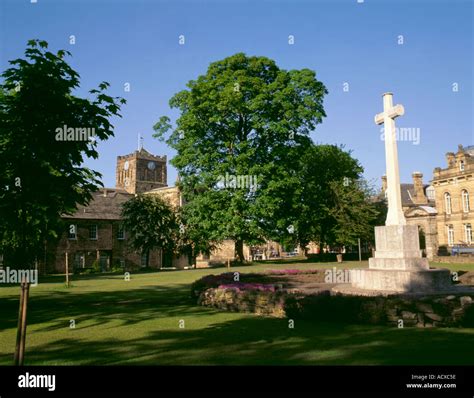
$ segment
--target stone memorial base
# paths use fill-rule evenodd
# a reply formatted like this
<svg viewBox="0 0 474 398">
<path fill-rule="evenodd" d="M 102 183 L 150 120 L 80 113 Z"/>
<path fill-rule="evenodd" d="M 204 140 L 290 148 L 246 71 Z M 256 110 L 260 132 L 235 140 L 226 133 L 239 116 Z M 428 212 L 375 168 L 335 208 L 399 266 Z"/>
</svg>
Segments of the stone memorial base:
<svg viewBox="0 0 474 398">
<path fill-rule="evenodd" d="M 419 242 L 418 227 L 413 225 L 392 225 L 375 227 L 376 252 L 374 257 L 369 259 L 369 269 L 350 270 L 351 286 L 342 286 L 335 288 L 336 292 L 351 294 L 363 294 L 364 290 L 371 293 L 378 292 L 382 294 L 399 293 L 417 293 L 424 294 L 451 291 L 454 287 L 451 280 L 450 271 L 446 269 L 430 269 L 428 260 L 422 257 Z"/>
</svg>

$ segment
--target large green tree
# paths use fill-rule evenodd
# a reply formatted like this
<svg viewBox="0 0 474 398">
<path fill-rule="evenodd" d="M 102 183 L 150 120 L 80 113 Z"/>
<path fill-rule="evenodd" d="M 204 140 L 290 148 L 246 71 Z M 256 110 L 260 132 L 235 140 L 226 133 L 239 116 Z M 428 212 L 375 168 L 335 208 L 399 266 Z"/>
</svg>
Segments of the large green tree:
<svg viewBox="0 0 474 398">
<path fill-rule="evenodd" d="M 171 163 L 177 168 L 181 179 L 180 185 L 186 202 L 183 212 L 186 222 L 210 242 L 218 242 L 224 239 L 233 239 L 236 243 L 236 254 L 243 261 L 243 241 L 256 242 L 268 236 L 272 223 L 268 221 L 268 215 L 275 213 L 274 207 L 279 205 L 272 198 L 273 193 L 287 191 L 288 177 L 297 178 L 294 166 L 306 147 L 312 144 L 309 134 L 324 118 L 323 98 L 327 91 L 324 85 L 317 79 L 314 71 L 307 69 L 289 71 L 279 68 L 274 61 L 264 57 L 247 56 L 239 53 L 211 64 L 205 74 L 187 84 L 188 89 L 179 92 L 170 101 L 170 107 L 178 109 L 180 114 L 168 142 L 178 153 Z M 156 136 L 161 139 L 171 127 L 170 119 L 164 115 L 155 125 Z"/>
<path fill-rule="evenodd" d="M 82 98 L 74 94 L 80 82 L 78 73 L 71 68 L 65 60 L 65 56 L 70 55 L 67 51 L 49 52 L 46 41 L 30 40 L 25 53 L 25 58 L 10 61 L 11 67 L 3 72 L 0 88 L 0 161 L 2 170 L 0 176 L 0 250 L 11 267 L 27 267 L 38 257 L 45 240 L 56 236 L 61 214 L 72 214 L 78 204 L 87 204 L 91 197 L 91 193 L 101 185 L 99 173 L 83 166 L 84 157 L 98 158 L 97 145 L 99 140 L 107 140 L 113 133 L 112 117 L 119 116 L 120 105 L 125 103 L 124 99 L 105 95 L 109 84 L 103 81 L 97 89 L 91 89 L 89 98 Z M 90 129 L 96 136 L 91 140 L 58 140 L 58 128 Z"/>
</svg>

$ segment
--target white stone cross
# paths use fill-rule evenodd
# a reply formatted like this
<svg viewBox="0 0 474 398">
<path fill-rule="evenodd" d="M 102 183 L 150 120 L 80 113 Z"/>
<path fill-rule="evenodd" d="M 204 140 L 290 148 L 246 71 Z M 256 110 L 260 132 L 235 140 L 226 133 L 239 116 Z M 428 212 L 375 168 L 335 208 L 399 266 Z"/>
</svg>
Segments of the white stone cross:
<svg viewBox="0 0 474 398">
<path fill-rule="evenodd" d="M 399 169 L 395 125 L 394 118 L 404 115 L 404 108 L 401 104 L 393 106 L 393 93 L 384 93 L 383 100 L 384 111 L 375 116 L 375 122 L 377 125 L 384 124 L 384 132 L 386 163 L 387 187 L 388 211 L 385 225 L 406 225 L 406 220 L 403 213 L 401 198 Z"/>
</svg>

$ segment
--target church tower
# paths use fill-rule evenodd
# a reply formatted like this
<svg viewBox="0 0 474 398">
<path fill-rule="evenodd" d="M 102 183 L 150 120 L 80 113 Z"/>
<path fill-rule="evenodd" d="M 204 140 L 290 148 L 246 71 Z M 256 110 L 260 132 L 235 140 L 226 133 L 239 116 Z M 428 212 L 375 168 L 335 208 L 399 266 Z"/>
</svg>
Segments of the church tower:
<svg viewBox="0 0 474 398">
<path fill-rule="evenodd" d="M 124 189 L 128 192 L 134 194 L 142 193 L 153 189 L 167 186 L 167 159 L 166 155 L 161 157 L 153 155 L 143 148 L 127 155 L 117 157 L 116 174 L 116 188 Z"/>
</svg>

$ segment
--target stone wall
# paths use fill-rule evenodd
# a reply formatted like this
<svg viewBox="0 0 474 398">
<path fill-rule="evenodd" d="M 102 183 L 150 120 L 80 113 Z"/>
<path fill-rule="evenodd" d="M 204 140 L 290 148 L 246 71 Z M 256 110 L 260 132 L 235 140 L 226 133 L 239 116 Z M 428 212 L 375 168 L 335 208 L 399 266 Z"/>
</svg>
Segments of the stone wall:
<svg viewBox="0 0 474 398">
<path fill-rule="evenodd" d="M 435 262 L 443 263 L 464 264 L 474 264 L 474 256 L 465 255 L 462 255 L 458 256 L 437 256 L 433 257 L 432 261 Z"/>
<path fill-rule="evenodd" d="M 240 291 L 229 288 L 211 288 L 201 292 L 198 298 L 198 304 L 205 306 L 212 307 L 227 311 L 240 312 L 249 312 L 261 315 L 283 318 L 302 319 L 351 323 L 383 324 L 398 327 L 451 327 L 455 326 L 474 327 L 474 295 L 468 296 L 453 295 L 430 297 L 366 297 L 335 295 L 331 295 L 329 291 L 323 291 L 318 294 L 306 295 L 301 295 L 289 293 L 283 290 L 278 290 L 274 292 L 253 290 L 249 291 Z"/>
<path fill-rule="evenodd" d="M 280 292 L 254 291 L 256 290 L 240 292 L 233 289 L 223 288 L 210 288 L 201 293 L 198 299 L 198 304 L 205 306 L 212 307 L 227 311 L 238 312 L 250 312 L 256 314 L 283 318 L 285 315 L 284 305 L 285 301 L 285 294 Z"/>
</svg>

